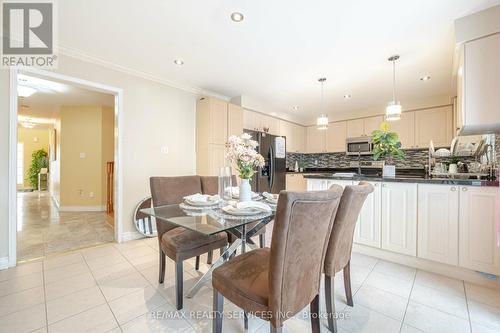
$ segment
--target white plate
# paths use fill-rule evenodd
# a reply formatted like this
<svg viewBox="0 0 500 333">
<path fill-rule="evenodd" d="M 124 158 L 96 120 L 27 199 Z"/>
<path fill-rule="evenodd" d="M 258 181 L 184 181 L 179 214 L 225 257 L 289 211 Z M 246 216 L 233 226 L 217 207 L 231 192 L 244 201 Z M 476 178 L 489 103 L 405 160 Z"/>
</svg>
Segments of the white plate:
<svg viewBox="0 0 500 333">
<path fill-rule="evenodd" d="M 260 197 L 260 194 L 253 192 L 251 198 L 253 200 L 254 200 Z M 238 199 L 239 197 L 239 195 L 233 195 L 234 200 L 235 199 Z"/>
<path fill-rule="evenodd" d="M 264 212 L 263 210 L 255 209 L 244 209 L 240 210 L 234 209 L 230 209 L 226 207 L 222 207 L 221 209 L 226 213 L 231 215 L 240 216 L 247 216 L 256 215 Z"/>
<path fill-rule="evenodd" d="M 208 209 L 212 208 L 212 206 L 194 206 L 186 203 L 182 203 L 178 205 L 181 209 L 189 211 L 193 211 L 198 212 L 205 211 Z"/>
<path fill-rule="evenodd" d="M 185 203 L 191 206 L 204 207 L 210 207 L 219 204 L 220 200 L 212 201 L 201 202 L 199 201 L 192 201 L 186 198 Z"/>
<path fill-rule="evenodd" d="M 274 199 L 266 198 L 265 201 L 270 204 L 275 205 L 276 205 L 278 200 L 276 199 Z"/>
</svg>

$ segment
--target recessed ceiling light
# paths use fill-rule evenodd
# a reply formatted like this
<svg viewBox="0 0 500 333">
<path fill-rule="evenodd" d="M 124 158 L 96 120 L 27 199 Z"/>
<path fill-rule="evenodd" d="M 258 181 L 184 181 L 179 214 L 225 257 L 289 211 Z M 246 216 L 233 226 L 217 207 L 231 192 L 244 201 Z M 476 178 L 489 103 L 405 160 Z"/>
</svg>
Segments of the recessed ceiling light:
<svg viewBox="0 0 500 333">
<path fill-rule="evenodd" d="M 346 99 L 349 99 L 353 96 L 350 94 L 345 94 L 343 97 Z"/>
<path fill-rule="evenodd" d="M 297 105 L 293 105 L 291 109 L 294 111 L 295 111 L 299 110 L 299 106 Z"/>
<path fill-rule="evenodd" d="M 419 79 L 422 81 L 426 81 L 431 79 L 431 77 L 427 75 L 428 76 L 424 76 Z"/>
<path fill-rule="evenodd" d="M 174 62 L 177 66 L 182 66 L 184 65 L 184 61 L 181 59 L 175 59 Z"/>
<path fill-rule="evenodd" d="M 242 13 L 238 12 L 233 12 L 231 15 L 231 17 L 232 21 L 236 22 L 240 22 L 244 20 L 244 15 Z"/>
</svg>

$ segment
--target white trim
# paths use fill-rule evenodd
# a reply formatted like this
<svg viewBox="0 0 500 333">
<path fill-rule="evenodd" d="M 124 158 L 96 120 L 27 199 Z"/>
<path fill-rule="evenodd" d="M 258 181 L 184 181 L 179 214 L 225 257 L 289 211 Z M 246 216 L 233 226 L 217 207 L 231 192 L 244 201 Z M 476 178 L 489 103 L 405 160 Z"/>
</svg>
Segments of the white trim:
<svg viewBox="0 0 500 333">
<path fill-rule="evenodd" d="M 138 239 L 145 238 L 146 238 L 145 236 L 136 231 L 132 231 L 130 232 L 125 232 L 121 234 L 121 238 L 122 242 L 125 242 Z"/>
<path fill-rule="evenodd" d="M 58 200 L 55 195 L 51 195 L 51 198 L 53 202 L 57 209 L 59 209 L 60 205 L 59 201 Z"/>
<path fill-rule="evenodd" d="M 4 257 L 0 258 L 0 270 L 9 269 L 7 268 L 11 267 L 9 263 L 9 257 Z"/>
<path fill-rule="evenodd" d="M 86 54 L 79 50 L 72 48 L 61 46 L 59 46 L 57 50 L 60 54 L 86 62 L 94 64 L 127 74 L 165 85 L 191 93 L 200 95 L 213 97 L 224 100 L 229 102 L 231 98 L 227 96 L 208 90 L 203 89 L 195 86 L 190 86 L 155 76 L 142 71 L 137 70 L 110 62 L 94 56 Z"/>
<path fill-rule="evenodd" d="M 106 206 L 100 205 L 96 206 L 59 206 L 59 211 L 68 212 L 80 212 L 78 211 L 85 212 L 99 212 L 106 211 Z"/>
<path fill-rule="evenodd" d="M 10 120 L 9 175 L 9 266 L 16 266 L 16 240 L 17 220 L 16 177 L 17 129 L 17 75 L 18 71 L 26 73 L 30 73 L 58 80 L 63 81 L 95 91 L 115 95 L 115 154 L 114 158 L 115 162 L 115 211 L 114 215 L 115 223 L 115 241 L 122 242 L 122 236 L 123 222 L 121 219 L 121 209 L 123 205 L 123 194 L 121 190 L 123 185 L 122 172 L 121 173 L 122 163 L 122 143 L 123 131 L 121 130 L 123 114 L 123 89 L 70 76 L 40 69 L 28 67 L 20 69 L 14 68 L 10 69 Z"/>
</svg>

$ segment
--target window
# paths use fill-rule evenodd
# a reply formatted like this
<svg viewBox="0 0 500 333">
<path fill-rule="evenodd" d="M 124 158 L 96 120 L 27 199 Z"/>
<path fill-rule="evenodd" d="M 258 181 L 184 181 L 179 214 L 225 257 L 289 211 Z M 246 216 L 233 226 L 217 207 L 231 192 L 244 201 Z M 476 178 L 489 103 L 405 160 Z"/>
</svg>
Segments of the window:
<svg viewBox="0 0 500 333">
<path fill-rule="evenodd" d="M 17 184 L 21 186 L 24 182 L 24 143 L 20 142 L 18 142 L 17 147 Z"/>
</svg>

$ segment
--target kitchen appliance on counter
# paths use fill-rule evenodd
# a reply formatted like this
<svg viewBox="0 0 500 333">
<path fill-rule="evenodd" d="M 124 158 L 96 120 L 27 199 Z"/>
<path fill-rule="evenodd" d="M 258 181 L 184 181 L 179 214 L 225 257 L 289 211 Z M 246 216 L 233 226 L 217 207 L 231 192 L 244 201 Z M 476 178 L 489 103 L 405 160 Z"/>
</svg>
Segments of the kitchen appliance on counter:
<svg viewBox="0 0 500 333">
<path fill-rule="evenodd" d="M 371 155 L 373 151 L 373 145 L 371 136 L 362 136 L 364 137 L 350 138 L 346 139 L 346 154 L 352 156 L 367 155 Z"/>
<path fill-rule="evenodd" d="M 286 186 L 286 137 L 271 135 L 267 133 L 254 131 L 245 130 L 244 132 L 250 134 L 253 140 L 257 141 L 259 145 L 256 150 L 264 157 L 265 163 L 264 167 L 258 169 L 251 181 L 251 187 L 253 192 L 266 192 L 278 194 L 281 190 L 285 190 Z"/>
</svg>

